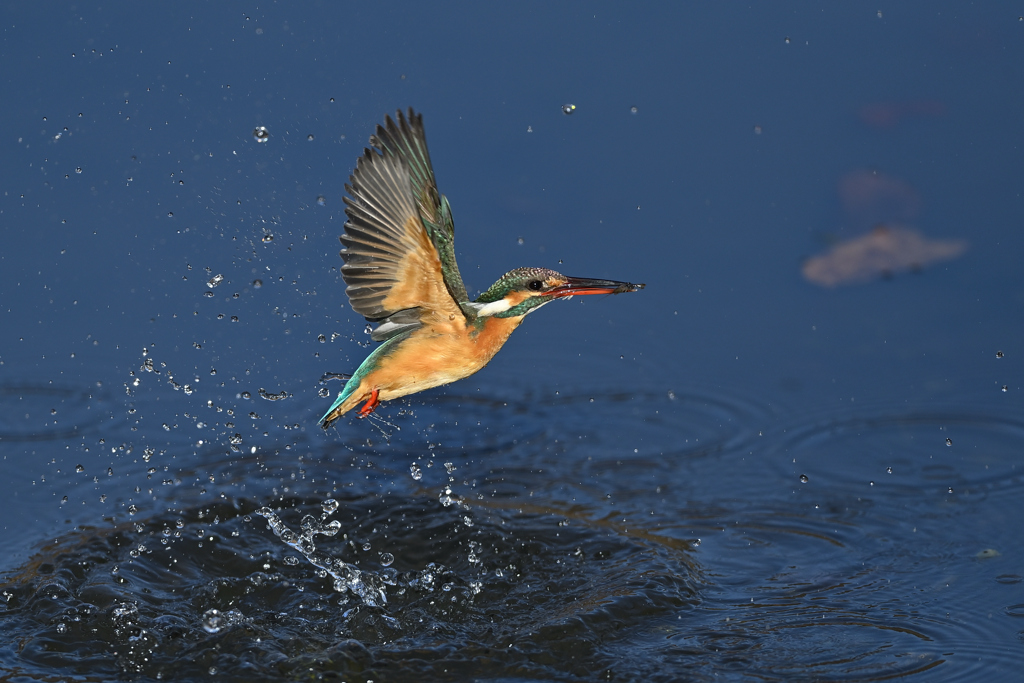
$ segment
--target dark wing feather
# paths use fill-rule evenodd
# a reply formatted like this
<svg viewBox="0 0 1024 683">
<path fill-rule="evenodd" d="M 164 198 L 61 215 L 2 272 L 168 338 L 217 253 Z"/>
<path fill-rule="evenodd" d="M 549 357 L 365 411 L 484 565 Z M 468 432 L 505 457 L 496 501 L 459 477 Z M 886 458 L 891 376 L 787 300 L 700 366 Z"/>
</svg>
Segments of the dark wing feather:
<svg viewBox="0 0 1024 683">
<path fill-rule="evenodd" d="M 345 198 L 348 219 L 342 239 L 343 274 L 352 308 L 372 321 L 383 321 L 403 311 L 401 316 L 382 326 L 374 337 L 386 338 L 417 324 L 430 314 L 448 317 L 453 313 L 465 315 L 461 306 L 468 298 L 455 264 L 452 244 L 454 231 L 446 201 L 437 192 L 427 150 L 421 117 L 410 109 L 408 120 L 399 111 L 397 125 L 389 116 L 371 139 L 374 149 L 365 150 L 346 188 L 350 196 Z M 410 309 L 419 309 L 419 315 L 413 315 Z"/>
</svg>

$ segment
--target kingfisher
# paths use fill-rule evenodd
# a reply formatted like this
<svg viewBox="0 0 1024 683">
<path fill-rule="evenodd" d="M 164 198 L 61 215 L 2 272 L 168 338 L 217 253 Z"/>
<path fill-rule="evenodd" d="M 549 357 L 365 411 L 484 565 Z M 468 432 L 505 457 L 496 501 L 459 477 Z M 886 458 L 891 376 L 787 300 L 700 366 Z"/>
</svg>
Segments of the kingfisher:
<svg viewBox="0 0 1024 683">
<path fill-rule="evenodd" d="M 406 117 L 399 109 L 395 120 L 386 115 L 384 125 L 378 125 L 345 188 L 349 196 L 345 197 L 347 220 L 341 237 L 342 275 L 351 307 L 375 326 L 370 337 L 381 344 L 358 366 L 319 423 L 325 429 L 362 402 L 357 417 L 368 417 L 380 403 L 456 381 L 479 371 L 494 357 L 525 316 L 552 301 L 578 295 L 616 294 L 644 289 L 645 285 L 610 280 L 569 277 L 545 268 L 523 267 L 507 272 L 474 301 L 469 298 L 454 255 L 454 227 L 449 200 L 437 191 L 421 117 L 410 108 Z"/>
</svg>

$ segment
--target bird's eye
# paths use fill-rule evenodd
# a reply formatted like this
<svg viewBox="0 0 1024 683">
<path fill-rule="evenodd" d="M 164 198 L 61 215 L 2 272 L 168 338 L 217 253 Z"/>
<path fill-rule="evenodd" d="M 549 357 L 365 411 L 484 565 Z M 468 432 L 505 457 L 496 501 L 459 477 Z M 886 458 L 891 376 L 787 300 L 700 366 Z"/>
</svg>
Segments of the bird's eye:
<svg viewBox="0 0 1024 683">
<path fill-rule="evenodd" d="M 540 280 L 536 280 L 528 282 L 528 287 L 530 290 L 537 291 L 541 290 L 543 288 L 543 284 Z"/>
</svg>

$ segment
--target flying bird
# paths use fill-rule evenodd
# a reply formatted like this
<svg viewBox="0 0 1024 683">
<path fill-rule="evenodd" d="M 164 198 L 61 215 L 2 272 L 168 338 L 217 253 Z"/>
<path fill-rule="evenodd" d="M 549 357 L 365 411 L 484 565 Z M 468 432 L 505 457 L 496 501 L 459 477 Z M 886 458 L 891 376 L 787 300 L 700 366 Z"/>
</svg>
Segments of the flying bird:
<svg viewBox="0 0 1024 683">
<path fill-rule="evenodd" d="M 346 187 L 346 223 L 341 238 L 342 273 L 351 307 L 375 325 L 370 338 L 381 343 L 359 366 L 319 423 L 325 429 L 362 402 L 358 417 L 367 417 L 382 402 L 460 380 L 480 370 L 490 361 L 527 315 L 551 301 L 576 295 L 609 294 L 638 291 L 646 285 L 608 280 L 569 277 L 545 268 L 525 267 L 509 271 L 473 301 L 468 296 L 454 256 L 454 227 L 448 199 L 437 191 L 421 117 L 410 108 L 406 118 L 400 110 L 395 121 L 388 115 L 370 139 L 373 149 L 365 149 Z"/>
</svg>

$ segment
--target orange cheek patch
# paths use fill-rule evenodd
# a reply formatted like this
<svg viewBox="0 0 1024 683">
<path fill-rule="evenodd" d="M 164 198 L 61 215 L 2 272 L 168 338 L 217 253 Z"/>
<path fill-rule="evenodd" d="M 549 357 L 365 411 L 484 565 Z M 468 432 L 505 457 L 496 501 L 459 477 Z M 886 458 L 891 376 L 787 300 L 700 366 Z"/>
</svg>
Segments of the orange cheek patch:
<svg viewBox="0 0 1024 683">
<path fill-rule="evenodd" d="M 532 296 L 530 294 L 523 292 L 510 292 L 504 299 L 510 303 L 510 308 L 513 308 Z"/>
</svg>

